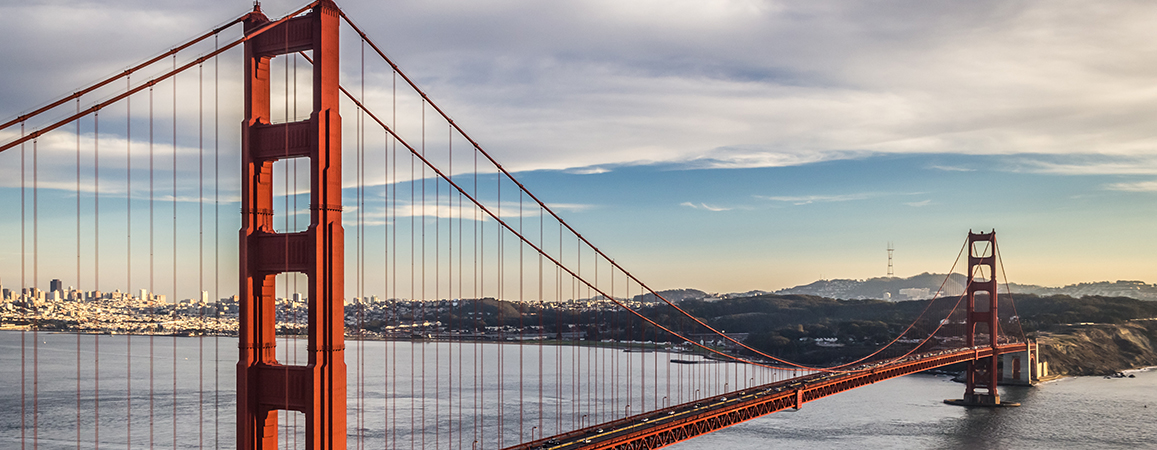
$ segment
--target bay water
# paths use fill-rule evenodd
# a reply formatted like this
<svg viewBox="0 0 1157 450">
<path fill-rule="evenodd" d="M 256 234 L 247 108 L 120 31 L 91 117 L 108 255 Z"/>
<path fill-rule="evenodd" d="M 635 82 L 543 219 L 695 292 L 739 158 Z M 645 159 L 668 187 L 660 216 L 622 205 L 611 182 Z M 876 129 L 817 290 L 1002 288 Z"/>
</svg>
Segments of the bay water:
<svg viewBox="0 0 1157 450">
<path fill-rule="evenodd" d="M 642 402 L 648 410 L 794 375 L 742 365 L 696 360 L 699 364 L 673 364 L 669 360 L 696 358 L 659 352 L 631 353 L 614 348 L 478 343 L 351 341 L 347 341 L 349 448 L 499 448 L 527 440 L 640 412 Z M 234 448 L 236 338 L 223 337 L 109 336 L 0 331 L 0 448 L 76 449 L 99 448 Z M 1001 387 L 1002 400 L 1022 403 L 1018 408 L 967 408 L 943 404 L 943 399 L 960 397 L 964 387 L 945 376 L 909 375 L 807 403 L 798 411 L 781 411 L 669 447 L 682 450 L 733 450 L 783 448 L 850 449 L 874 448 L 925 449 L 1157 448 L 1157 370 L 1128 371 L 1134 378 L 1068 377 L 1033 387 Z M 297 413 L 279 414 L 282 448 L 296 448 L 304 445 L 304 419 Z M 300 364 L 305 361 L 304 339 L 279 340 L 279 360 Z"/>
</svg>

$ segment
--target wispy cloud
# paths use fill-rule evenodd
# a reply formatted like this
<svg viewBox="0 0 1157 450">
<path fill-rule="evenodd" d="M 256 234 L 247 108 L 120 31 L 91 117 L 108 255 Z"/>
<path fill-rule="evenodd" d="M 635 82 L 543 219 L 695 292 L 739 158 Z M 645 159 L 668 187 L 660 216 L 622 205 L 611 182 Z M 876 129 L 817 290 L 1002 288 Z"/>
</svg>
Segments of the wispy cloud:
<svg viewBox="0 0 1157 450">
<path fill-rule="evenodd" d="M 874 153 L 865 151 L 783 151 L 770 149 L 757 146 L 733 146 L 716 148 L 706 155 L 693 158 L 676 164 L 690 168 L 722 169 L 735 168 L 784 167 L 802 165 L 835 160 L 864 158 Z"/>
<path fill-rule="evenodd" d="M 904 203 L 905 205 L 913 207 L 922 207 L 927 206 L 933 204 L 932 200 L 931 199 L 927 199 L 925 200 L 914 202 L 908 202 Z"/>
<path fill-rule="evenodd" d="M 1157 180 L 1152 180 L 1150 181 L 1131 182 L 1115 183 L 1107 185 L 1104 187 L 1109 190 L 1135 192 L 1157 192 Z"/>
<path fill-rule="evenodd" d="M 795 205 L 803 205 L 815 203 L 842 202 L 863 200 L 882 196 L 878 193 L 859 193 L 857 194 L 826 195 L 790 196 L 766 196 L 756 195 L 755 198 L 766 200 L 780 202 L 791 203 Z"/>
<path fill-rule="evenodd" d="M 589 210 L 597 207 L 596 205 L 588 204 L 566 203 L 548 203 L 547 206 L 553 210 L 559 211 L 563 211 L 580 212 Z"/>
<path fill-rule="evenodd" d="M 610 172 L 608 168 L 594 166 L 596 167 L 588 167 L 574 168 L 566 170 L 566 173 L 581 175 L 601 174 Z"/>
<path fill-rule="evenodd" d="M 1008 170 L 1023 172 L 1042 173 L 1060 175 L 1157 175 L 1157 157 L 1151 156 L 1134 156 L 1082 154 L 1078 155 L 1022 155 L 1011 158 L 1006 166 Z"/>
<path fill-rule="evenodd" d="M 489 214 L 473 205 L 468 205 L 462 208 L 444 203 L 417 204 L 399 203 L 395 206 L 388 208 L 377 207 L 367 208 L 362 212 L 363 218 L 380 219 L 405 218 L 413 217 L 418 218 L 470 220 L 487 221 L 491 219 Z M 539 214 L 537 206 L 520 211 L 517 206 L 504 206 L 500 208 L 492 204 L 487 204 L 487 208 L 491 213 L 496 214 L 503 220 L 516 219 L 520 217 L 537 218 Z M 598 205 L 557 203 L 548 205 L 555 211 L 582 211 L 596 208 Z M 357 210 L 356 205 L 346 205 L 343 212 L 352 218 Z"/>
<path fill-rule="evenodd" d="M 694 209 L 698 209 L 705 210 L 715 212 L 719 212 L 731 210 L 733 208 L 725 207 L 721 207 L 709 205 L 705 203 L 700 203 L 684 202 L 679 205 L 689 207 Z"/>
<path fill-rule="evenodd" d="M 933 165 L 928 167 L 930 169 L 954 172 L 971 172 L 976 171 L 976 169 L 956 166 L 940 165 Z"/>
</svg>

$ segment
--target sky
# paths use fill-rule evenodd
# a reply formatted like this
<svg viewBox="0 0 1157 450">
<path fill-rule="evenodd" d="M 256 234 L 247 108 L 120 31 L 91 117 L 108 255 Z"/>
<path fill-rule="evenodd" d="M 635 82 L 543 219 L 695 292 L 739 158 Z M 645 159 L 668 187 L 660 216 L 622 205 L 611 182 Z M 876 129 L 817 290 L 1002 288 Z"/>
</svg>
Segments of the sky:
<svg viewBox="0 0 1157 450">
<path fill-rule="evenodd" d="M 650 1 L 345 1 L 338 3 L 458 123 L 541 198 L 554 205 L 577 230 L 656 289 L 696 288 L 715 293 L 780 289 L 823 279 L 885 276 L 888 244 L 893 243 L 896 276 L 948 271 L 968 231 L 997 229 L 1008 277 L 1014 282 L 1054 286 L 1121 279 L 1157 282 L 1157 138 L 1152 125 L 1157 110 L 1157 42 L 1150 38 L 1157 5 L 1142 1 L 806 2 L 678 0 Z M 0 45 L 0 119 L 13 117 L 156 54 L 250 10 L 249 1 L 29 1 L 0 3 L 0 25 L 8 37 Z M 13 150 L 1 155 L 5 209 L 19 208 Z M 54 176 L 55 158 L 46 158 L 43 184 L 65 188 L 45 195 L 46 205 L 67 206 L 68 177 Z M 18 271 L 19 249 L 9 241 L 0 275 L 7 286 Z M 343 52 L 343 80 L 356 81 L 357 42 Z M 274 18 L 301 6 L 287 1 L 264 1 L 262 9 Z M 45 257 L 40 272 L 70 272 L 76 262 Z M 241 115 L 227 112 L 220 120 L 225 134 L 234 134 Z M 0 219 L 5 234 L 19 233 L 19 217 Z M 193 156 L 196 146 L 187 140 L 180 158 Z M 227 98 L 237 85 L 222 83 Z"/>
</svg>

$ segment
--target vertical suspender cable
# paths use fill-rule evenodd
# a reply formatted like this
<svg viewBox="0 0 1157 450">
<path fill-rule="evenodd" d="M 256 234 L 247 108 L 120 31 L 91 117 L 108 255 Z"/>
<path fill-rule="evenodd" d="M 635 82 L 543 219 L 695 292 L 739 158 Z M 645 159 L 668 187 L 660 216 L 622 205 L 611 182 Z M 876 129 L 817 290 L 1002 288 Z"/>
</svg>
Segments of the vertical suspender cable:
<svg viewBox="0 0 1157 450">
<path fill-rule="evenodd" d="M 447 228 L 447 290 L 446 299 L 449 303 L 449 320 L 446 325 L 447 371 L 447 447 L 452 448 L 454 441 L 454 364 L 453 359 L 455 342 L 454 335 L 456 306 L 454 292 L 454 215 L 452 191 L 448 190 L 446 201 L 447 211 L 446 222 Z M 453 176 L 452 129 L 448 127 L 447 142 L 448 176 L 451 180 Z"/>
<path fill-rule="evenodd" d="M 447 393 L 448 407 L 447 418 L 448 432 L 448 447 L 452 447 L 454 433 L 453 408 L 453 389 L 454 385 L 453 376 L 453 338 L 455 305 L 453 291 L 453 247 L 453 226 L 454 222 L 452 196 L 447 195 L 447 297 L 450 306 L 449 311 L 450 320 L 447 325 L 447 365 L 448 371 L 447 375 L 448 387 Z M 452 150 L 452 129 L 448 129 L 448 177 L 452 178 L 453 159 Z"/>
<path fill-rule="evenodd" d="M 538 348 L 538 377 L 539 399 L 538 410 L 539 414 L 538 421 L 538 428 L 542 437 L 544 429 L 544 399 L 543 346 L 543 342 L 546 338 L 546 330 L 544 324 L 544 317 L 546 310 L 544 300 L 543 270 L 544 270 L 542 253 L 538 254 L 538 286 L 539 308 L 538 315 L 540 336 Z M 539 223 L 540 227 L 539 240 L 539 245 L 545 249 L 546 243 L 544 237 L 544 211 L 539 207 Z"/>
<path fill-rule="evenodd" d="M 220 345 L 219 341 L 222 331 L 221 327 L 220 280 L 220 157 L 219 120 L 219 59 L 214 56 L 214 297 L 215 301 L 214 316 L 214 337 L 213 341 L 214 353 L 214 423 L 220 425 L 220 373 L 219 369 L 220 357 Z M 220 449 L 220 426 L 215 426 L 214 431 L 214 449 Z M 214 35 L 214 49 L 217 50 L 219 35 Z"/>
<path fill-rule="evenodd" d="M 282 130 L 283 136 L 283 176 L 282 185 L 283 189 L 282 246 L 284 264 L 282 270 L 283 300 L 278 306 L 276 292 L 274 296 L 274 330 L 278 327 L 277 311 L 283 306 L 288 305 L 291 297 L 289 290 L 289 217 L 291 213 L 288 208 L 289 202 L 289 127 L 292 120 L 289 116 L 290 109 L 289 82 L 290 72 L 288 58 L 283 58 L 283 101 L 284 105 Z M 282 418 L 279 422 L 278 431 L 280 442 L 288 444 L 291 430 L 287 427 L 291 413 L 289 409 L 289 387 L 287 382 L 283 391 L 285 402 L 282 410 L 277 413 Z M 285 379 L 289 378 L 289 364 L 290 339 L 287 332 L 282 338 L 283 354 L 281 362 Z M 283 42 L 285 55 L 288 56 L 289 26 L 284 26 Z"/>
<path fill-rule="evenodd" d="M 481 315 L 482 310 L 479 292 L 479 272 L 482 268 L 479 264 L 479 258 L 481 242 L 479 240 L 479 229 L 481 225 L 478 219 L 479 213 L 478 209 L 475 205 L 472 209 L 473 220 L 472 224 L 473 232 L 472 240 L 473 246 L 473 266 L 472 275 L 474 315 L 472 328 L 474 336 L 473 390 L 474 411 L 473 416 L 473 442 L 477 443 L 479 439 L 479 432 L 484 423 L 480 422 L 481 416 L 479 397 L 480 397 L 479 377 L 484 361 L 479 359 L 480 336 L 478 328 L 479 323 L 485 324 Z M 478 157 L 477 152 L 473 152 L 473 192 L 478 195 Z"/>
<path fill-rule="evenodd" d="M 678 364 L 676 385 L 677 399 L 672 399 L 677 403 L 682 404 L 683 390 L 684 385 L 683 380 L 683 364 Z M 680 328 L 680 335 L 686 336 L 685 331 L 683 328 L 684 320 L 682 317 L 672 315 L 672 317 L 678 317 Z M 668 395 L 670 395 L 670 387 L 671 379 L 669 375 L 668 380 Z M 683 342 L 678 342 L 677 345 L 681 349 L 683 345 Z M 670 369 L 670 365 L 668 365 L 668 369 Z M 675 308 L 671 307 L 672 311 Z"/>
<path fill-rule="evenodd" d="M 100 293 L 99 276 L 99 186 L 99 110 L 94 115 L 94 290 Z M 99 362 L 99 334 L 95 334 L 94 339 L 94 448 L 99 448 L 100 441 L 99 436 Z M 102 302 L 103 295 L 94 295 L 98 305 Z"/>
<path fill-rule="evenodd" d="M 298 158 L 292 158 L 292 190 L 293 206 L 292 210 L 293 223 L 292 232 L 299 232 L 298 223 L 298 166 Z M 293 315 L 292 322 L 294 333 L 292 360 L 286 362 L 294 365 L 298 365 L 297 356 L 298 342 L 300 338 L 298 313 L 298 307 L 295 302 L 291 309 Z M 293 53 L 293 60 L 293 94 L 293 112 L 292 117 L 295 122 L 298 116 L 297 111 L 298 100 L 297 93 L 297 67 L 298 53 Z M 298 421 L 299 414 L 293 414 L 293 447 L 297 449 Z M 298 287 L 299 274 L 292 274 L 293 290 L 287 294 L 290 299 L 299 292 Z M 286 165 L 290 165 L 288 160 Z"/>
<path fill-rule="evenodd" d="M 299 158 L 294 158 L 286 162 L 287 167 L 292 161 L 292 188 L 293 208 L 286 210 L 292 212 L 293 223 L 292 232 L 299 232 L 298 223 L 298 162 Z M 300 335 L 297 316 L 298 308 L 296 302 L 291 306 L 292 316 L 293 344 L 292 361 L 286 361 L 287 364 L 297 365 L 297 352 Z M 293 107 L 292 120 L 297 121 L 297 65 L 298 53 L 293 53 L 292 103 Z M 293 282 L 293 289 L 286 292 L 287 298 L 293 299 L 298 292 L 298 284 L 299 274 L 287 274 L 287 278 L 292 276 Z M 297 449 L 298 421 L 299 414 L 293 414 L 292 436 L 293 447 Z"/>
<path fill-rule="evenodd" d="M 434 297 L 435 305 L 439 305 L 435 308 L 435 319 L 440 318 L 442 300 L 440 286 L 441 288 L 441 217 L 440 213 L 441 205 L 440 188 L 441 182 L 438 178 L 434 178 L 435 192 L 434 199 L 435 253 Z M 441 386 L 442 377 L 440 360 L 440 347 L 437 336 L 440 326 L 436 325 L 434 329 L 434 337 L 433 344 L 435 352 L 434 360 L 435 375 L 434 379 L 435 387 L 434 399 L 435 405 L 434 424 L 435 447 L 440 448 L 440 428 L 442 415 L 440 410 Z"/>
<path fill-rule="evenodd" d="M 366 210 L 366 152 L 366 113 L 359 108 L 358 116 L 358 297 L 358 449 L 366 449 L 366 389 L 366 340 L 364 340 L 364 326 L 366 326 Z M 366 102 L 366 51 L 362 50 L 361 69 L 361 103 Z"/>
<path fill-rule="evenodd" d="M 504 423 L 505 360 L 504 350 L 505 344 L 505 331 L 506 327 L 503 304 L 506 300 L 504 289 L 505 285 L 505 251 L 502 227 L 496 227 L 496 243 L 497 295 L 498 312 L 499 338 L 500 342 L 498 346 L 498 403 L 499 407 L 498 416 L 498 444 L 500 448 L 504 447 L 505 430 Z M 502 183 L 501 177 L 496 177 L 497 187 L 497 210 L 502 211 L 501 187 Z"/>
<path fill-rule="evenodd" d="M 519 310 L 519 343 L 518 347 L 519 355 L 519 371 L 518 375 L 519 387 L 519 443 L 524 441 L 523 429 L 525 424 L 524 413 L 524 360 L 524 329 L 523 318 L 525 315 L 524 305 L 525 307 L 524 282 L 524 245 L 519 241 L 519 250 L 518 254 L 519 260 L 519 272 L 518 276 L 519 282 L 519 296 L 518 300 Z M 522 236 L 524 232 L 523 225 L 524 217 L 523 210 L 522 193 L 519 191 L 519 212 L 518 234 Z"/>
<path fill-rule="evenodd" d="M 381 308 L 383 312 L 382 323 L 382 338 L 390 340 L 382 343 L 382 428 L 384 432 L 382 436 L 382 448 L 388 448 L 390 441 L 390 420 L 393 416 L 393 412 L 390 408 L 390 398 L 394 396 L 390 389 L 390 377 L 389 366 L 391 352 L 390 348 L 393 338 L 390 334 L 389 326 L 390 322 L 389 309 L 384 306 L 391 303 L 390 289 L 393 285 L 393 280 L 390 280 L 390 253 L 393 249 L 390 243 L 390 229 L 394 228 L 390 213 L 390 186 L 392 182 L 390 175 L 390 136 L 389 132 L 382 132 L 382 177 L 384 181 L 382 187 L 382 212 L 384 216 L 382 230 L 382 302 Z"/>
<path fill-rule="evenodd" d="M 173 76 L 172 129 L 172 235 L 172 303 L 175 308 L 178 303 L 177 282 L 177 153 L 177 77 Z M 172 364 L 172 437 L 173 447 L 177 448 L 177 336 L 174 332 L 171 338 L 173 359 Z M 176 54 L 173 58 L 173 68 L 176 69 Z"/>
<path fill-rule="evenodd" d="M 575 398 L 573 410 L 573 422 L 572 427 L 576 429 L 581 428 L 582 396 L 582 349 L 575 347 L 573 367 L 572 386 L 573 397 Z M 576 265 L 578 272 L 578 277 L 582 277 L 582 254 L 581 247 L 576 241 Z M 574 276 L 572 276 L 572 291 L 571 295 L 576 307 L 578 306 L 579 292 L 579 288 Z M 587 346 L 585 350 L 589 358 L 589 354 L 591 347 Z M 601 316 L 601 312 L 592 315 L 597 316 Z M 599 321 L 595 319 L 597 328 Z"/>
<path fill-rule="evenodd" d="M 76 274 L 75 278 L 78 291 L 76 301 L 83 300 L 83 289 L 81 285 L 81 221 L 80 217 L 81 205 L 80 178 L 81 171 L 80 148 L 81 121 L 77 119 L 76 124 L 76 143 L 75 160 L 76 166 L 75 185 L 76 207 Z M 80 450 L 81 442 L 81 396 L 80 392 L 81 366 L 81 335 L 78 329 L 76 336 L 76 435 L 77 449 Z M 80 100 L 78 96 L 76 103 L 76 110 L 79 114 L 80 106 Z"/>
<path fill-rule="evenodd" d="M 154 408 L 155 391 L 154 386 L 154 354 L 156 329 L 155 325 L 156 317 L 155 304 L 156 300 L 155 287 L 155 204 L 155 168 L 154 161 L 155 157 L 154 146 L 154 95 L 153 87 L 149 87 L 149 94 L 149 294 L 150 316 L 154 323 L 150 326 L 149 345 L 149 425 L 150 429 L 149 436 L 149 445 L 151 449 L 155 445 Z"/>
<path fill-rule="evenodd" d="M 441 300 L 440 293 L 440 267 L 441 222 L 439 211 L 441 206 L 440 191 L 440 182 L 439 178 L 434 178 L 434 214 L 433 218 L 435 227 L 434 242 L 434 289 L 435 319 L 439 316 Z M 439 448 L 440 422 L 441 417 L 440 406 L 440 390 L 441 378 L 439 346 L 436 339 L 436 335 L 439 326 L 434 327 L 435 338 L 432 342 L 435 350 L 434 359 L 435 374 L 434 379 L 435 386 L 433 399 L 435 404 L 434 427 L 435 448 Z"/>
<path fill-rule="evenodd" d="M 610 378 L 599 377 L 597 371 L 592 374 L 589 370 L 587 383 L 588 389 L 594 387 L 597 394 L 597 387 L 594 380 L 601 381 L 601 385 L 605 386 L 610 383 L 611 397 L 611 417 L 617 417 L 619 409 L 618 402 L 622 389 L 618 382 L 616 371 L 619 356 L 613 352 L 599 352 L 609 359 Z M 616 310 L 610 313 L 612 321 L 611 329 L 613 333 L 611 339 L 617 344 L 621 337 L 619 330 L 618 315 Z M 592 252 L 592 263 L 594 275 L 594 285 L 599 287 L 599 257 L 597 253 Z M 600 312 L 605 308 L 605 296 L 599 303 Z M 592 298 L 597 294 L 592 294 L 588 285 L 586 297 Z M 588 395 L 588 399 L 595 397 Z"/>
<path fill-rule="evenodd" d="M 21 241 L 21 249 L 20 253 L 21 269 L 20 295 L 22 300 L 27 303 L 29 290 L 26 275 L 26 241 L 26 196 L 26 155 L 25 144 L 21 142 L 21 159 L 20 163 L 21 169 Z M 21 330 L 21 337 L 21 448 L 24 449 L 26 444 L 26 366 L 26 330 Z M 22 124 L 21 134 L 24 134 L 24 124 Z"/>
<path fill-rule="evenodd" d="M 131 129 L 132 118 L 131 107 L 131 96 L 126 98 L 126 221 L 127 246 L 126 251 L 126 295 L 128 299 L 132 300 L 132 161 L 131 144 L 132 140 Z M 132 438 L 132 394 L 132 336 L 130 335 L 125 337 L 127 349 L 126 354 L 126 448 L 131 448 Z M 131 76 L 126 76 L 126 89 L 131 89 Z"/>
<path fill-rule="evenodd" d="M 486 290 L 485 286 L 487 278 L 485 267 L 487 263 L 486 258 L 486 249 L 485 245 L 486 237 L 486 232 L 485 223 L 476 220 L 479 247 L 478 254 L 476 258 L 476 265 L 478 265 L 477 284 L 478 293 L 477 300 L 478 308 L 485 310 L 485 304 L 483 301 L 486 294 Z M 485 369 L 486 361 L 486 346 L 481 346 L 481 352 L 483 357 L 479 362 L 479 375 L 482 380 L 479 386 L 479 405 L 485 404 L 486 394 L 485 383 L 486 385 L 486 373 Z M 485 442 L 485 417 L 480 417 L 479 421 L 481 430 L 483 434 L 480 438 L 482 442 Z M 477 159 L 475 159 L 475 192 L 478 192 L 477 169 Z M 493 347 L 496 354 L 500 350 L 501 342 Z M 481 211 L 478 211 L 478 217 L 483 217 Z M 483 321 L 483 329 L 485 330 L 486 321 Z M 500 364 L 494 364 L 500 367 Z"/>
<path fill-rule="evenodd" d="M 563 399 L 562 386 L 563 356 L 563 349 L 561 346 L 556 349 L 556 374 L 555 378 L 556 392 L 556 434 L 560 433 L 563 429 L 562 420 L 563 416 L 562 409 Z M 556 327 L 561 338 L 568 329 L 564 331 L 562 317 L 563 319 L 563 303 L 562 299 L 563 295 L 562 274 L 561 268 L 555 266 L 555 280 L 556 288 L 555 303 Z M 564 261 L 563 249 L 564 247 L 562 227 L 560 223 L 559 228 L 559 260 Z M 569 346 L 573 353 L 574 344 Z"/>
<path fill-rule="evenodd" d="M 390 151 L 391 164 L 391 177 L 393 182 L 391 186 L 390 205 L 391 226 L 389 230 L 390 238 L 390 279 L 393 281 L 390 288 L 392 302 L 393 316 L 395 320 L 395 333 L 400 329 L 401 321 L 397 291 L 397 226 L 398 222 L 397 211 L 397 186 L 399 182 L 397 176 L 397 140 L 392 137 L 388 142 L 393 144 Z M 397 404 L 396 399 L 398 394 L 397 385 L 397 346 L 396 337 L 391 342 L 390 377 L 391 420 L 390 432 L 391 430 L 390 448 L 399 448 L 396 441 L 397 435 Z M 397 125 L 396 118 L 397 103 L 396 96 L 396 88 L 397 72 L 392 72 L 391 108 L 392 108 L 391 127 L 395 129 Z"/>
<path fill-rule="evenodd" d="M 353 402 L 355 434 L 353 438 L 353 447 L 360 450 L 362 442 L 361 423 L 361 391 L 360 374 L 362 366 L 360 347 L 361 347 L 361 273 L 360 244 L 362 237 L 360 201 L 361 197 L 361 174 L 360 169 L 362 165 L 360 148 L 361 144 L 361 112 L 360 107 L 355 116 L 354 154 L 355 158 L 355 197 L 354 204 L 356 208 L 354 226 L 355 231 L 354 278 L 354 311 L 357 328 L 352 334 L 357 337 L 356 342 L 357 347 L 352 349 L 355 359 L 354 367 L 359 371 L 351 379 L 354 388 L 353 397 Z"/>
<path fill-rule="evenodd" d="M 33 158 L 33 280 L 33 287 L 38 286 L 39 279 L 38 272 L 39 263 L 38 214 L 38 140 L 34 139 L 32 148 Z M 38 310 L 37 317 L 34 323 L 33 332 L 34 343 L 33 350 L 33 449 L 38 448 L 39 438 L 39 389 L 39 331 L 40 323 Z"/>
<path fill-rule="evenodd" d="M 581 428 L 582 394 L 581 386 L 582 376 L 581 370 L 582 366 L 582 354 L 584 350 L 589 354 L 591 346 L 587 346 L 583 349 L 577 346 L 572 348 L 572 379 L 571 384 L 572 396 L 574 400 L 572 408 L 572 423 L 571 428 L 576 429 Z M 578 308 L 579 290 L 575 275 L 571 277 L 571 298 L 574 303 L 572 306 Z M 582 257 L 581 247 L 576 244 L 576 266 L 579 278 L 582 276 Z M 591 315 L 598 327 L 597 313 Z M 582 312 L 576 309 L 576 315 L 581 316 Z"/>
<path fill-rule="evenodd" d="M 365 418 L 364 405 L 365 390 L 364 385 L 364 369 L 365 363 L 364 346 L 365 273 L 365 228 L 364 224 L 365 218 L 365 172 L 364 113 L 359 107 L 357 121 L 357 150 L 358 154 L 357 197 L 357 218 L 358 222 L 357 243 L 357 280 L 358 336 L 359 340 L 357 352 L 358 368 L 357 388 L 358 396 L 358 406 L 356 414 L 356 421 L 358 425 L 358 433 L 357 444 L 359 449 L 363 449 L 365 444 L 364 422 Z M 361 86 L 360 100 L 364 105 L 364 41 L 362 50 L 360 82 Z"/>
<path fill-rule="evenodd" d="M 427 284 L 426 277 L 426 166 L 421 164 L 421 218 L 420 223 L 421 227 L 420 240 L 421 249 L 420 298 L 422 340 L 418 341 L 421 351 L 421 398 L 426 399 L 426 344 L 425 339 L 427 334 L 426 325 L 426 288 Z M 426 155 L 425 146 L 425 99 L 421 103 L 421 155 L 424 159 Z M 421 448 L 425 450 L 426 426 L 425 408 L 421 408 Z"/>
<path fill-rule="evenodd" d="M 625 326 L 626 329 L 627 345 L 625 350 L 627 366 L 625 376 L 620 363 L 619 377 L 614 380 L 625 379 L 627 392 L 624 398 L 624 417 L 629 416 L 630 404 L 632 400 L 633 386 L 633 362 L 631 352 L 633 345 L 634 317 L 628 317 Z M 610 295 L 614 297 L 614 269 L 613 265 L 608 264 L 608 270 L 610 278 Z"/>
<path fill-rule="evenodd" d="M 410 159 L 410 308 L 410 314 L 413 319 L 415 315 L 414 306 L 414 294 L 418 292 L 417 288 L 414 284 L 418 270 L 414 266 L 418 262 L 414 255 L 419 252 L 415 251 L 414 246 L 417 230 L 414 229 L 414 224 L 418 221 L 414 217 L 414 203 L 416 199 L 414 195 L 418 184 L 415 180 L 414 152 L 410 152 Z M 414 396 L 415 384 L 418 372 L 414 369 L 415 359 L 418 342 L 413 339 L 413 327 L 411 327 L 410 350 L 410 430 L 410 449 L 412 450 L 417 443 L 418 433 L 414 429 L 416 425 L 413 411 L 417 411 L 418 405 L 418 396 Z M 414 325 L 415 320 L 411 320 L 411 325 Z"/>
<path fill-rule="evenodd" d="M 589 396 L 590 400 L 597 399 L 597 391 L 599 385 L 611 384 L 613 387 L 611 412 L 613 417 L 623 410 L 619 404 L 624 388 L 619 380 L 621 376 L 621 356 L 617 351 L 624 335 L 620 332 L 619 313 L 612 310 L 610 314 L 612 318 L 614 333 L 613 337 L 614 343 L 611 352 L 595 352 L 596 356 L 601 353 L 610 360 L 608 366 L 611 372 L 610 378 L 601 377 L 596 369 L 590 372 L 591 377 L 586 385 L 596 390 L 594 394 Z M 591 286 L 587 286 L 587 298 L 599 297 L 599 308 L 604 310 L 608 303 L 608 295 L 602 295 L 596 290 L 592 292 Z M 596 281 L 594 286 L 603 286 L 598 281 L 600 256 L 592 251 L 592 263 Z M 613 294 L 613 282 L 608 292 Z"/>
<path fill-rule="evenodd" d="M 126 298 L 131 300 L 132 296 L 131 282 L 132 278 L 132 241 L 131 224 L 132 180 L 131 145 L 132 140 L 131 131 L 131 96 L 126 98 L 126 217 Z M 131 449 L 132 437 L 132 423 L 131 410 L 132 398 L 131 394 L 132 364 L 132 340 L 130 334 L 126 339 L 126 449 Z M 131 76 L 126 76 L 126 89 L 131 89 Z"/>
<path fill-rule="evenodd" d="M 655 409 L 659 409 L 659 396 L 658 398 L 659 388 L 658 373 L 659 369 L 660 337 L 659 330 L 655 329 L 653 341 L 655 345 L 653 354 L 654 358 L 653 367 L 654 378 L 653 383 L 654 391 L 653 395 L 655 402 Z M 646 294 L 645 289 L 640 283 L 640 299 L 646 299 Z M 666 364 L 667 368 L 667 372 L 665 376 L 665 380 L 669 380 L 670 372 L 670 364 Z M 668 396 L 663 398 L 669 401 L 669 391 Z M 657 303 L 654 309 L 658 309 L 659 305 Z M 665 407 L 667 403 L 664 402 L 663 406 Z"/>
<path fill-rule="evenodd" d="M 202 330 L 198 338 L 198 447 L 204 448 L 204 345 L 205 317 L 204 254 L 204 119 L 203 64 L 198 64 L 198 71 L 198 289 L 197 293 L 200 297 L 199 308 L 199 318 Z"/>
<path fill-rule="evenodd" d="M 463 232 L 464 217 L 463 212 L 463 196 L 459 192 L 458 197 L 458 211 L 457 215 L 458 227 L 458 277 L 457 281 L 458 287 L 458 294 L 459 314 L 464 305 L 463 264 L 464 247 Z M 464 350 L 462 345 L 461 332 L 463 327 L 460 321 L 459 327 L 458 352 L 458 404 L 459 408 L 458 417 L 459 432 L 458 433 L 459 449 L 463 449 L 463 407 L 465 402 L 464 398 L 463 357 Z M 451 153 L 452 151 L 452 138 L 451 140 Z"/>
</svg>

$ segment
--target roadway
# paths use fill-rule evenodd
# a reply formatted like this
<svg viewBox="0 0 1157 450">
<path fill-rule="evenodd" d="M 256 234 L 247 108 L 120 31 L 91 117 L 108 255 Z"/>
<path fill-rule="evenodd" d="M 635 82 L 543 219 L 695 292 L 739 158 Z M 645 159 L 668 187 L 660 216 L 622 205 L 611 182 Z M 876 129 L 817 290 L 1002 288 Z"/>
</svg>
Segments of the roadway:
<svg viewBox="0 0 1157 450">
<path fill-rule="evenodd" d="M 996 347 L 978 347 L 922 353 L 886 363 L 878 363 L 847 368 L 848 372 L 821 372 L 711 397 L 633 416 L 510 447 L 506 450 L 594 450 L 599 449 L 638 450 L 659 448 L 748 420 L 788 408 L 799 409 L 806 402 L 892 378 L 954 364 L 1006 353 L 1025 351 L 1028 346 L 1023 343 L 1012 343 Z"/>
</svg>

